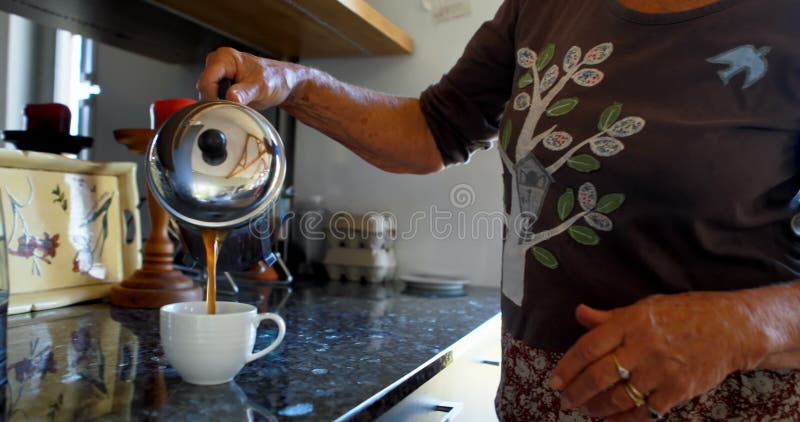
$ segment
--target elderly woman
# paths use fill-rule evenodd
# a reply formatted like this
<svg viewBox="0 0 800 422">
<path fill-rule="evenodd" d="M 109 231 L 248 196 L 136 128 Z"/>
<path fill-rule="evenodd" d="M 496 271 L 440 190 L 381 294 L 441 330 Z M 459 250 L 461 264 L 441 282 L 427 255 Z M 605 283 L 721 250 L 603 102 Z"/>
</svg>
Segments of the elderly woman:
<svg viewBox="0 0 800 422">
<path fill-rule="evenodd" d="M 235 79 L 227 98 L 261 108 L 279 105 L 306 123 L 326 133 L 378 167 L 394 172 L 429 173 L 467 160 L 474 151 L 488 147 L 499 131 L 497 146 L 503 163 L 508 226 L 503 251 L 503 378 L 495 401 L 501 420 L 611 420 L 800 419 L 800 371 L 800 325 L 800 230 L 797 146 L 800 123 L 800 3 L 794 0 L 505 0 L 494 18 L 479 29 L 452 70 L 417 99 L 394 97 L 347 85 L 317 70 L 222 49 L 210 55 L 198 85 L 203 97 L 213 97 L 220 78 Z"/>
</svg>

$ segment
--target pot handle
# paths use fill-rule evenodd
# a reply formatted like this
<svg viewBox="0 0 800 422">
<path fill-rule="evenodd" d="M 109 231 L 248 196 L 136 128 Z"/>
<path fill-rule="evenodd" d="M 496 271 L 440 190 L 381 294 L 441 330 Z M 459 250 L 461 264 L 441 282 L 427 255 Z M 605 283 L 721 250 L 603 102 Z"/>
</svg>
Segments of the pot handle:
<svg viewBox="0 0 800 422">
<path fill-rule="evenodd" d="M 218 82 L 218 91 L 217 95 L 219 99 L 224 100 L 226 99 L 226 94 L 228 90 L 233 84 L 233 80 L 226 78 L 222 79 Z"/>
</svg>

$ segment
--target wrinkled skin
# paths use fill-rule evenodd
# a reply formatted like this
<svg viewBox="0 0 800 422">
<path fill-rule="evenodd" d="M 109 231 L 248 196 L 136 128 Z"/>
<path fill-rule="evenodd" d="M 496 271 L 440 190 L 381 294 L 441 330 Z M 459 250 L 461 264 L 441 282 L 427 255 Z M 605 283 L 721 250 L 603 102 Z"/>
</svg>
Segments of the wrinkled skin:
<svg viewBox="0 0 800 422">
<path fill-rule="evenodd" d="M 607 311 L 598 311 L 582 304 L 576 311 L 577 320 L 589 329 L 564 356 L 558 364 L 551 379 L 552 386 L 562 391 L 562 407 L 578 408 L 592 417 L 606 417 L 610 421 L 627 421 L 650 420 L 647 406 L 663 414 L 680 403 L 698 396 L 722 382 L 733 371 L 758 368 L 767 356 L 771 341 L 748 304 L 735 293 L 692 292 L 683 294 L 651 296 L 630 306 Z M 647 397 L 647 405 L 637 408 L 625 392 L 613 360 L 612 353 L 631 374 L 630 382 Z"/>
<path fill-rule="evenodd" d="M 277 61 L 259 57 L 229 48 L 223 47 L 209 54 L 206 59 L 206 66 L 198 80 L 197 87 L 202 100 L 217 99 L 218 89 L 218 82 L 223 79 L 229 79 L 235 83 L 227 92 L 225 99 L 245 104 L 259 110 L 263 110 L 283 103 L 291 93 L 296 83 L 296 77 L 295 72 L 299 71 L 300 67 L 292 63 Z"/>
</svg>

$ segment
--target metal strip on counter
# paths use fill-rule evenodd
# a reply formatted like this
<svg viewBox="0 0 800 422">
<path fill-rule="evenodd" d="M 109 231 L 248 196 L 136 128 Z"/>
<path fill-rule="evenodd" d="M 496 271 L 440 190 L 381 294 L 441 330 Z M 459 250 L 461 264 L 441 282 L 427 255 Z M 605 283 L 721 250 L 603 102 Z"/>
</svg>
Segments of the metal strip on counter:
<svg viewBox="0 0 800 422">
<path fill-rule="evenodd" d="M 502 313 L 498 313 L 453 344 L 398 380 L 383 389 L 346 413 L 335 420 L 337 422 L 350 420 L 362 416 L 361 413 L 367 411 L 381 400 L 386 398 L 394 391 L 404 387 L 420 374 L 420 379 L 416 380 L 404 395 L 392 398 L 393 402 L 386 405 L 390 406 L 396 404 L 425 383 L 451 363 L 474 344 L 488 334 L 500 323 Z M 433 369 L 432 373 L 422 374 L 428 369 Z M 374 418 L 380 414 L 368 415 Z"/>
</svg>

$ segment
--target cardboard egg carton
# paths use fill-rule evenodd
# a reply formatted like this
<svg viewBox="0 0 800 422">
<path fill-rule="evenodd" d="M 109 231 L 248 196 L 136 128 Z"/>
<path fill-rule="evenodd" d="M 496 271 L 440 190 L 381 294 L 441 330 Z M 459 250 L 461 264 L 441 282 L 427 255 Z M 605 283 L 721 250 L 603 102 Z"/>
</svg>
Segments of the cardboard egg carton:
<svg viewBox="0 0 800 422">
<path fill-rule="evenodd" d="M 370 282 L 381 282 L 393 279 L 396 267 L 396 260 L 394 250 L 359 248 L 349 248 L 335 247 L 327 251 L 323 264 L 332 280 L 339 280 L 343 277 L 349 281 L 356 282 L 363 279 Z"/>
<path fill-rule="evenodd" d="M 396 228 L 394 222 L 391 218 L 377 214 L 355 215 L 332 215 L 328 225 L 326 238 L 328 249 L 341 248 L 364 249 L 382 249 L 388 251 L 393 248 L 396 238 Z"/>
</svg>

